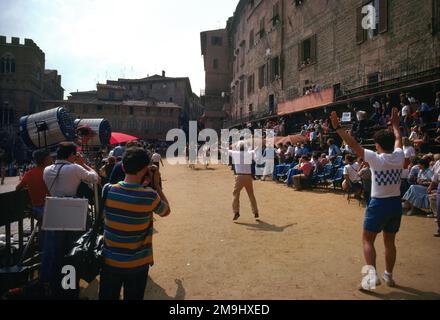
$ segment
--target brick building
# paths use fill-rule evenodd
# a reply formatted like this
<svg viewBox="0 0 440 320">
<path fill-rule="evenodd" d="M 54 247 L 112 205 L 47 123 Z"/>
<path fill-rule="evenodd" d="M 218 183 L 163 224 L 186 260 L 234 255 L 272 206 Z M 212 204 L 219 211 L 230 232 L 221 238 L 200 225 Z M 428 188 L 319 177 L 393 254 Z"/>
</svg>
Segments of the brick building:
<svg viewBox="0 0 440 320">
<path fill-rule="evenodd" d="M 56 70 L 45 70 L 45 53 L 31 40 L 26 38 L 22 44 L 19 38 L 12 37 L 11 42 L 7 42 L 6 36 L 0 36 L 0 122 L 1 126 L 16 125 L 19 118 L 23 115 L 29 114 L 37 112 L 41 109 L 41 100 L 48 99 L 63 99 L 64 90 L 61 86 L 61 77 Z"/>
<path fill-rule="evenodd" d="M 356 104 L 368 106 L 370 99 L 387 93 L 394 97 L 402 91 L 412 91 L 417 96 L 426 98 L 428 103 L 433 103 L 434 92 L 440 89 L 440 37 L 440 0 L 358 0 L 336 1 L 308 0 L 240 0 L 233 17 L 229 20 L 226 28 L 231 42 L 230 58 L 233 63 L 231 89 L 232 102 L 229 126 L 279 116 L 298 117 L 307 110 L 314 112 Z M 375 8 L 376 24 L 374 29 L 364 30 L 361 23 L 366 16 L 361 10 L 367 4 Z"/>
<path fill-rule="evenodd" d="M 204 58 L 205 82 L 205 89 L 201 97 L 202 103 L 205 107 L 205 112 L 203 115 L 203 119 L 205 127 L 217 130 L 222 129 L 224 121 L 230 111 L 229 97 L 230 85 L 232 78 L 231 72 L 232 68 L 230 57 L 230 42 L 226 28 L 219 30 L 206 31 L 201 33 L 201 52 Z"/>
<path fill-rule="evenodd" d="M 164 70 L 161 75 L 155 75 L 141 79 L 118 79 L 117 81 L 107 80 L 107 85 L 119 86 L 123 88 L 123 96 L 124 100 L 135 100 L 152 99 L 159 101 L 166 102 L 180 106 L 182 109 L 180 116 L 179 128 L 181 127 L 187 131 L 189 121 L 195 121 L 203 114 L 203 108 L 199 97 L 192 92 L 191 84 L 189 78 L 185 77 L 167 77 Z"/>
<path fill-rule="evenodd" d="M 45 110 L 57 107 L 61 105 L 68 108 L 73 119 L 92 118 L 105 119 L 109 121 L 113 131 L 118 132 L 122 132 L 136 136 L 145 140 L 164 140 L 168 131 L 181 126 L 183 108 L 175 103 L 170 101 L 159 101 L 153 98 L 145 98 L 141 100 L 134 100 L 135 96 L 127 97 L 126 92 L 126 88 L 115 85 L 98 84 L 96 91 L 77 92 L 71 93 L 67 101 L 49 100 L 43 102 Z"/>
</svg>

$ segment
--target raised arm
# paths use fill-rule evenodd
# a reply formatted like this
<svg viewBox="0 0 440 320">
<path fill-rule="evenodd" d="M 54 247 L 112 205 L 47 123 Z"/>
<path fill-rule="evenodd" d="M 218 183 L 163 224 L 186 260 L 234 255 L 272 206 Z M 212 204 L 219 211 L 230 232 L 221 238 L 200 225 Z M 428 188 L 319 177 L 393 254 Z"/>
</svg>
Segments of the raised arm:
<svg viewBox="0 0 440 320">
<path fill-rule="evenodd" d="M 365 151 L 362 147 L 356 140 L 354 137 L 353 137 L 342 128 L 341 129 L 339 119 L 336 112 L 334 110 L 331 115 L 331 119 L 332 125 L 333 127 L 341 138 L 345 141 L 347 145 L 351 147 L 358 157 L 365 158 Z"/>
<path fill-rule="evenodd" d="M 403 149 L 403 145 L 401 133 L 400 128 L 400 121 L 399 112 L 397 108 L 393 108 L 391 122 L 394 134 L 396 138 L 395 145 L 395 149 Z"/>
</svg>

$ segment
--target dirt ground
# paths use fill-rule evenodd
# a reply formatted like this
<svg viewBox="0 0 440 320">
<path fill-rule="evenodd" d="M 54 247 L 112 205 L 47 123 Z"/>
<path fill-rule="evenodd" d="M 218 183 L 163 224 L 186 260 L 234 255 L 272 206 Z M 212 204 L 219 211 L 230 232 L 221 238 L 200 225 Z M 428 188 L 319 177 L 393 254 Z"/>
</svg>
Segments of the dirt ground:
<svg viewBox="0 0 440 320">
<path fill-rule="evenodd" d="M 184 166 L 166 166 L 163 170 L 164 190 L 171 203 L 172 213 L 168 218 L 156 218 L 154 241 L 155 266 L 150 271 L 150 277 L 145 299 L 201 299 L 205 300 L 218 299 L 234 300 L 249 299 L 411 299 L 440 299 L 440 239 L 432 237 L 437 228 L 434 219 L 419 217 L 404 217 L 401 232 L 398 237 L 398 261 L 395 272 L 395 279 L 399 287 L 391 290 L 382 285 L 372 295 L 358 292 L 364 260 L 362 255 L 361 236 L 364 209 L 355 201 L 348 203 L 342 194 L 324 191 L 312 191 L 298 192 L 283 185 L 270 182 L 255 182 L 256 195 L 261 214 L 261 223 L 254 222 L 246 192 L 241 193 L 242 216 L 236 224 L 232 220 L 232 191 L 234 178 L 232 172 L 226 166 L 216 166 L 206 171 L 200 164 L 196 172 Z M 377 244 L 379 273 L 384 271 L 382 236 L 379 236 Z M 98 280 L 83 290 L 83 296 L 93 299 L 97 297 Z"/>
</svg>

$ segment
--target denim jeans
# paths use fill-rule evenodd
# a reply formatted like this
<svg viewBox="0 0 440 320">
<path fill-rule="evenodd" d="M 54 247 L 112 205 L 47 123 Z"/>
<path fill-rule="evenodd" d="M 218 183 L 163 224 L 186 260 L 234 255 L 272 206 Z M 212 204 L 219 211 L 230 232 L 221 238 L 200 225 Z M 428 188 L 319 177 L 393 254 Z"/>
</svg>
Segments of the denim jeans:
<svg viewBox="0 0 440 320">
<path fill-rule="evenodd" d="M 129 273 L 123 274 L 112 272 L 108 267 L 104 266 L 100 276 L 99 300 L 119 300 L 121 288 L 124 287 L 124 300 L 130 300 L 139 301 L 143 300 L 147 283 L 149 267 L 139 272 L 132 274 Z"/>
</svg>

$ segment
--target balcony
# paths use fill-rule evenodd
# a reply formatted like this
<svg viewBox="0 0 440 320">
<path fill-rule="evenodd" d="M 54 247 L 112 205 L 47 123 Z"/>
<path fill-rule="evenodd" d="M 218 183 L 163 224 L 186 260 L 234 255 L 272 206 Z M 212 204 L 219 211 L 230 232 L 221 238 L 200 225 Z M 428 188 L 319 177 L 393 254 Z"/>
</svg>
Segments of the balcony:
<svg viewBox="0 0 440 320">
<path fill-rule="evenodd" d="M 401 63 L 380 72 L 381 81 L 380 81 L 355 88 L 337 92 L 336 97 L 336 101 L 339 101 L 348 99 L 363 95 L 379 93 L 386 91 L 394 90 L 415 84 L 427 82 L 434 80 L 440 80 L 440 56 L 434 58 L 421 60 L 413 62 L 409 59 Z"/>
</svg>

